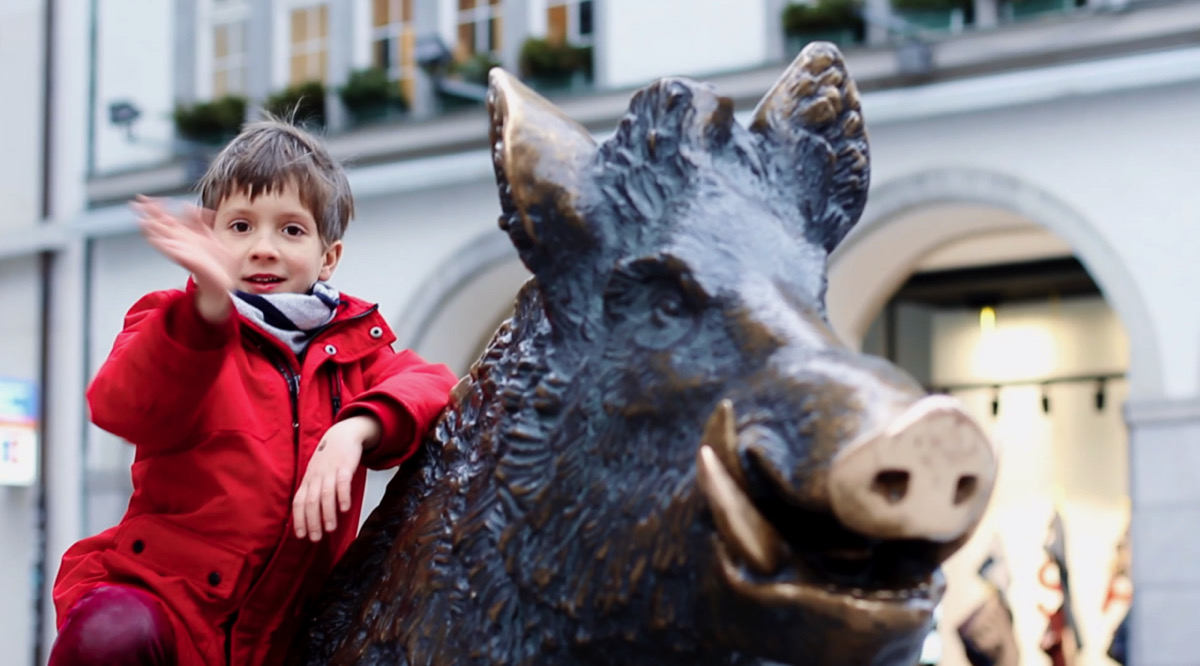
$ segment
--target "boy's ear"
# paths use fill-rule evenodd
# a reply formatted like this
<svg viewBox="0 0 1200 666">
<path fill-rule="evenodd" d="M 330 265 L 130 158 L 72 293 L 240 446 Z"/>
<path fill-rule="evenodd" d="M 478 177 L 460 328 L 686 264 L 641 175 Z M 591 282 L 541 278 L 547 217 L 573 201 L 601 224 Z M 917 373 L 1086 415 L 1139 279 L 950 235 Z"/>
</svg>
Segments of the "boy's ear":
<svg viewBox="0 0 1200 666">
<path fill-rule="evenodd" d="M 339 240 L 326 247 L 323 254 L 321 268 L 319 274 L 319 280 L 324 281 L 328 281 L 332 276 L 342 256 L 343 250 L 343 242 Z"/>
</svg>

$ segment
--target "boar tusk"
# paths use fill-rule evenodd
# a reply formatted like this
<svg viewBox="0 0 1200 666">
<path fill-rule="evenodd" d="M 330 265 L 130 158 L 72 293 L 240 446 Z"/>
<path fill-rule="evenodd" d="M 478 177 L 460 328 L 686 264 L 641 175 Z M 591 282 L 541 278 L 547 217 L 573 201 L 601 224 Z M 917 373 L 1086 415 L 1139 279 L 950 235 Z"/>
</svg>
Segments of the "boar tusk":
<svg viewBox="0 0 1200 666">
<path fill-rule="evenodd" d="M 754 506 L 728 473 L 712 448 L 702 444 L 697 451 L 697 483 L 708 501 L 719 533 L 726 544 L 755 571 L 764 575 L 773 573 L 777 570 L 785 548 L 779 534 Z"/>
<path fill-rule="evenodd" d="M 735 482 L 743 488 L 747 486 L 747 480 L 743 473 L 741 464 L 737 451 L 736 420 L 732 403 L 729 399 L 723 399 L 718 404 L 707 421 L 701 440 L 701 445 L 711 447 Z"/>
</svg>

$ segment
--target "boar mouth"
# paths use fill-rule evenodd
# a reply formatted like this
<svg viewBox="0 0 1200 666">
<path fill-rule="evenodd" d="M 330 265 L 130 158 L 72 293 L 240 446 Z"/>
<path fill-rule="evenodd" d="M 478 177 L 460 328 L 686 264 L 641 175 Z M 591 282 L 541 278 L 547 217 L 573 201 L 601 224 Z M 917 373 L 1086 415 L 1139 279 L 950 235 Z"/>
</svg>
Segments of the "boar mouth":
<svg viewBox="0 0 1200 666">
<path fill-rule="evenodd" d="M 751 499 L 736 451 L 737 438 L 732 403 L 723 400 L 708 421 L 696 455 L 698 485 L 709 505 L 716 528 L 714 539 L 722 576 L 735 592 L 758 601 L 778 605 L 799 605 L 845 621 L 867 617 L 892 629 L 920 627 L 928 621 L 945 588 L 939 565 L 946 545 L 918 540 L 889 541 L 866 538 L 841 527 L 833 516 L 802 509 L 784 499 Z"/>
</svg>

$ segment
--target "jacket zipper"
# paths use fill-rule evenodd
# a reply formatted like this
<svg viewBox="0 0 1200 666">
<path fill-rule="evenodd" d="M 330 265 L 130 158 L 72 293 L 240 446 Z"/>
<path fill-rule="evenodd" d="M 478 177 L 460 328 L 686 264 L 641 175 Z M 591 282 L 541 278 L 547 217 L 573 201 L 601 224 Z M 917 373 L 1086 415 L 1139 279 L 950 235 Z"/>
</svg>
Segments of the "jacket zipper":
<svg viewBox="0 0 1200 666">
<path fill-rule="evenodd" d="M 293 443 L 293 455 L 296 462 L 293 480 L 293 488 L 295 488 L 299 472 L 299 426 L 298 411 L 299 389 L 299 373 L 294 371 L 289 361 L 280 358 L 278 353 L 275 349 L 268 350 L 266 345 L 255 340 L 255 345 L 259 350 L 277 370 L 286 381 L 288 388 L 292 419 Z M 238 616 L 238 611 L 234 611 L 226 627 L 226 643 L 225 648 L 226 666 L 231 666 L 233 648 L 232 644 L 234 629 Z M 284 540 L 288 539 L 287 528 L 287 521 L 291 519 L 291 511 L 289 506 L 283 526 L 281 540 L 274 550 L 276 555 Z M 243 600 L 248 598 L 261 579 L 261 575 L 259 581 L 252 583 Z M 274 559 L 274 553 L 264 566 L 263 573 L 265 573 Z"/>
<path fill-rule="evenodd" d="M 294 454 L 298 457 L 299 449 L 299 428 L 298 407 L 300 378 L 298 372 L 294 371 L 287 359 L 280 359 L 276 350 L 268 350 L 266 346 L 256 342 L 256 346 L 273 365 L 285 380 L 288 387 L 292 421 Z M 296 479 L 294 477 L 293 486 L 294 488 Z"/>
<path fill-rule="evenodd" d="M 330 375 L 330 383 L 332 410 L 332 418 L 336 421 L 337 416 L 341 409 L 341 379 L 340 366 L 334 363 Z"/>
<path fill-rule="evenodd" d="M 300 378 L 299 373 L 293 370 L 291 363 L 285 359 L 281 359 L 278 351 L 274 349 L 268 350 L 269 342 L 265 344 L 255 340 L 255 345 L 284 378 L 288 387 L 292 419 L 293 441 L 293 454 L 296 462 L 293 480 L 293 489 L 297 485 L 299 474 L 299 418 L 298 409 Z M 226 644 L 225 649 L 227 666 L 231 665 L 233 631 L 238 615 L 236 610 L 226 628 Z M 333 397 L 334 417 L 340 410 L 341 397 L 340 384 L 340 375 L 335 367 L 334 384 L 335 390 Z M 359 315 L 342 320 L 336 324 L 359 320 L 377 311 L 379 305 L 374 305 Z M 269 570 L 283 541 L 274 548 L 275 552 L 265 564 L 263 570 L 264 574 Z M 291 519 L 289 506 L 288 516 L 285 520 L 282 539 L 287 540 L 287 521 Z M 257 580 L 247 592 L 243 600 L 248 599 L 257 586 Z M 328 327 L 309 342 L 310 347 L 328 329 Z"/>
<path fill-rule="evenodd" d="M 232 641 L 233 627 L 236 623 L 238 615 L 236 610 L 229 618 L 224 625 L 225 637 L 225 643 L 224 654 L 226 666 L 232 666 Z"/>
<path fill-rule="evenodd" d="M 256 345 L 271 362 L 285 379 L 288 385 L 292 418 L 294 448 L 297 455 L 299 444 L 299 429 L 298 406 L 300 378 L 298 373 L 293 371 L 290 363 L 284 359 L 280 359 L 276 350 L 267 351 L 267 347 L 256 341 Z M 377 311 L 379 305 L 373 305 L 367 310 L 357 315 L 340 321 L 322 331 L 308 343 L 310 347 L 326 332 L 338 325 L 361 319 Z M 341 403 L 340 378 L 335 366 L 334 377 L 331 381 L 332 398 L 334 406 L 334 417 L 339 412 Z"/>
</svg>

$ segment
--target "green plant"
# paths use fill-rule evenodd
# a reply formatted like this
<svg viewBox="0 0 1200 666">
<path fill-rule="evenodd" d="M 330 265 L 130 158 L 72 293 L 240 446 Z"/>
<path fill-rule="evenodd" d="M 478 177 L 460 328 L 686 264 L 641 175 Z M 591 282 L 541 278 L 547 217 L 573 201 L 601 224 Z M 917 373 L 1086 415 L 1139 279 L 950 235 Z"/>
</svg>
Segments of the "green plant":
<svg viewBox="0 0 1200 666">
<path fill-rule="evenodd" d="M 374 67 L 351 72 L 346 83 L 338 91 L 341 102 L 353 113 L 360 113 L 388 107 L 405 108 L 407 104 L 398 85 L 389 79 L 387 72 L 380 68 Z"/>
<path fill-rule="evenodd" d="M 523 44 L 520 52 L 518 65 L 521 76 L 548 79 L 568 77 L 576 72 L 591 73 L 593 60 L 591 46 L 576 46 L 566 42 L 558 42 L 537 38 L 529 38 Z"/>
<path fill-rule="evenodd" d="M 956 9 L 960 9 L 967 10 L 972 3 L 972 0 L 892 0 L 893 9 L 907 11 L 946 11 Z"/>
<path fill-rule="evenodd" d="M 785 34 L 794 35 L 817 31 L 849 28 L 860 29 L 863 21 L 859 15 L 860 3 L 856 0 L 820 0 L 814 4 L 790 3 L 783 9 L 782 20 Z"/>
<path fill-rule="evenodd" d="M 324 126 L 326 119 L 325 96 L 326 92 L 324 84 L 319 81 L 309 81 L 304 83 L 290 86 L 269 96 L 264 106 L 265 110 L 274 115 L 291 119 L 298 123 L 311 123 Z"/>
<path fill-rule="evenodd" d="M 187 106 L 177 105 L 173 113 L 173 119 L 178 133 L 184 138 L 203 143 L 221 143 L 237 134 L 245 120 L 246 110 L 246 99 L 239 96 L 229 95 L 207 102 L 201 102 Z"/>
<path fill-rule="evenodd" d="M 462 80 L 483 85 L 487 85 L 488 72 L 493 68 L 501 65 L 490 53 L 477 53 L 466 60 L 455 64 L 453 70 Z"/>
</svg>

